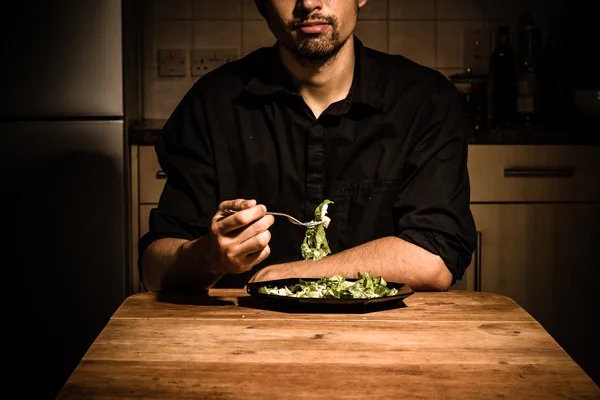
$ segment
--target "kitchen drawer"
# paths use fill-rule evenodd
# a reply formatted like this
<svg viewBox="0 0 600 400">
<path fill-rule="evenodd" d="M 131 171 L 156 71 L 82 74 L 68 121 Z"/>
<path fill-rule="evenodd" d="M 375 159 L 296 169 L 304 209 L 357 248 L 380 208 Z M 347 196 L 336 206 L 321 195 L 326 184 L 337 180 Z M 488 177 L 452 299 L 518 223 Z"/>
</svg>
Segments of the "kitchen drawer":
<svg viewBox="0 0 600 400">
<path fill-rule="evenodd" d="M 158 203 L 166 181 L 166 177 L 161 169 L 153 146 L 139 146 L 139 200 L 141 204 L 154 203 Z"/>
<path fill-rule="evenodd" d="M 149 219 L 150 211 L 158 206 L 157 204 L 147 204 L 145 205 L 141 205 L 139 209 L 139 237 L 143 236 L 143 235 L 149 231 Z"/>
<path fill-rule="evenodd" d="M 515 145 L 470 145 L 468 165 L 471 183 L 471 202 L 543 202 L 566 201 L 600 201 L 600 146 Z"/>
</svg>

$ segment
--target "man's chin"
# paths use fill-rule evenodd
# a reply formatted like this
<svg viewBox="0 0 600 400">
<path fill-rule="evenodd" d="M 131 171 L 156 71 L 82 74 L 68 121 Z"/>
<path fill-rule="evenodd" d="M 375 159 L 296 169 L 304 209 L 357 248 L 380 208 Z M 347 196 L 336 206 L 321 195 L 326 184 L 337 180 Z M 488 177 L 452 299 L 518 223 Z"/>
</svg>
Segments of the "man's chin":
<svg viewBox="0 0 600 400">
<path fill-rule="evenodd" d="M 294 50 L 300 56 L 307 59 L 315 61 L 327 59 L 336 54 L 339 50 L 339 46 L 333 46 L 333 45 L 310 40 L 312 41 L 305 41 L 301 43 L 297 43 Z"/>
<path fill-rule="evenodd" d="M 298 55 L 308 61 L 317 62 L 322 61 L 326 61 L 332 58 L 335 54 L 335 52 L 325 52 L 327 53 L 319 52 L 313 52 L 309 53 L 305 52 L 299 52 Z"/>
</svg>

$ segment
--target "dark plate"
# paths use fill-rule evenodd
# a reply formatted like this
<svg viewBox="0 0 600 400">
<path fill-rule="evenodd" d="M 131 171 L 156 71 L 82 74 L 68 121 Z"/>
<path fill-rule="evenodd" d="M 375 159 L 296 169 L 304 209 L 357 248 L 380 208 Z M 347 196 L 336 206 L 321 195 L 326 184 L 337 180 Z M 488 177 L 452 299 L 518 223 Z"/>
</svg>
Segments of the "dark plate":
<svg viewBox="0 0 600 400">
<path fill-rule="evenodd" d="M 281 288 L 285 286 L 289 287 L 300 282 L 298 277 L 286 279 L 258 282 L 247 284 L 247 291 L 250 295 L 267 301 L 273 304 L 285 305 L 286 304 L 290 305 L 294 304 L 301 305 L 322 305 L 330 307 L 333 306 L 355 306 L 380 305 L 398 302 L 415 293 L 406 284 L 402 283 L 387 282 L 387 287 L 398 289 L 398 295 L 367 299 L 348 299 L 314 298 L 300 298 L 267 294 L 259 293 L 259 288 L 265 286 Z M 306 281 L 315 281 L 319 279 L 302 279 Z M 346 279 L 349 281 L 355 281 L 358 279 Z"/>
</svg>

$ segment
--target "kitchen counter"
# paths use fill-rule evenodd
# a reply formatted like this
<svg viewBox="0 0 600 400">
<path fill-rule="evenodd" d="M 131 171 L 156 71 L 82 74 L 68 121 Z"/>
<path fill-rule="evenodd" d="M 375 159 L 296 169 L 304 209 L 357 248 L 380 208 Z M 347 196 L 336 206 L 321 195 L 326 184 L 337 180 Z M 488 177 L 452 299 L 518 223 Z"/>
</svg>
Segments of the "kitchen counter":
<svg viewBox="0 0 600 400">
<path fill-rule="evenodd" d="M 148 119 L 150 120 L 145 120 L 141 123 L 134 125 L 129 128 L 128 136 L 130 145 L 154 145 L 162 128 L 167 120 L 161 119 Z"/>
<path fill-rule="evenodd" d="M 485 145 L 600 145 L 600 123 L 596 124 L 588 124 L 579 126 L 529 129 L 504 129 L 484 130 L 478 133 L 472 132 L 469 133 L 469 144 L 476 145 L 480 144 Z M 143 123 L 132 126 L 129 130 L 129 143 L 132 145 L 154 145 L 166 120 L 145 120 Z"/>
<path fill-rule="evenodd" d="M 600 124 L 594 127 L 590 125 L 565 127 L 541 128 L 490 129 L 469 133 L 469 144 L 494 145 L 600 145 Z"/>
</svg>

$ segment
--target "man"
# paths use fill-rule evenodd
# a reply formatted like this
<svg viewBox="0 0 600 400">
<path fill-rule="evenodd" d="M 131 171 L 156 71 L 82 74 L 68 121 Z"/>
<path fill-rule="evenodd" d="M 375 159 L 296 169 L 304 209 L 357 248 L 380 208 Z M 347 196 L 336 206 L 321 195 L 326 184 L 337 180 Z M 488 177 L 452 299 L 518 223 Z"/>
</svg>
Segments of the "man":
<svg viewBox="0 0 600 400">
<path fill-rule="evenodd" d="M 466 128 L 461 119 L 460 99 L 455 89 L 441 74 L 402 58 L 367 49 L 353 35 L 359 11 L 368 0 L 256 0 L 258 7 L 278 41 L 272 48 L 262 48 L 199 79 L 184 98 L 166 124 L 156 146 L 157 157 L 168 178 L 158 206 L 150 215 L 150 231 L 140 240 L 140 274 L 147 290 L 205 290 L 211 287 L 243 287 L 247 282 L 294 277 L 317 277 L 369 272 L 390 281 L 405 282 L 415 290 L 446 290 L 462 276 L 474 250 L 475 230 L 469 206 L 470 189 L 466 166 L 467 154 Z M 329 208 L 330 224 L 326 231 L 332 254 L 318 261 L 300 259 L 300 249 L 305 229 L 265 214 L 267 210 L 284 212 L 303 220 L 312 220 L 315 208 L 325 199 L 333 201 Z M 239 210 L 234 215 L 223 212 L 225 208 Z"/>
</svg>

